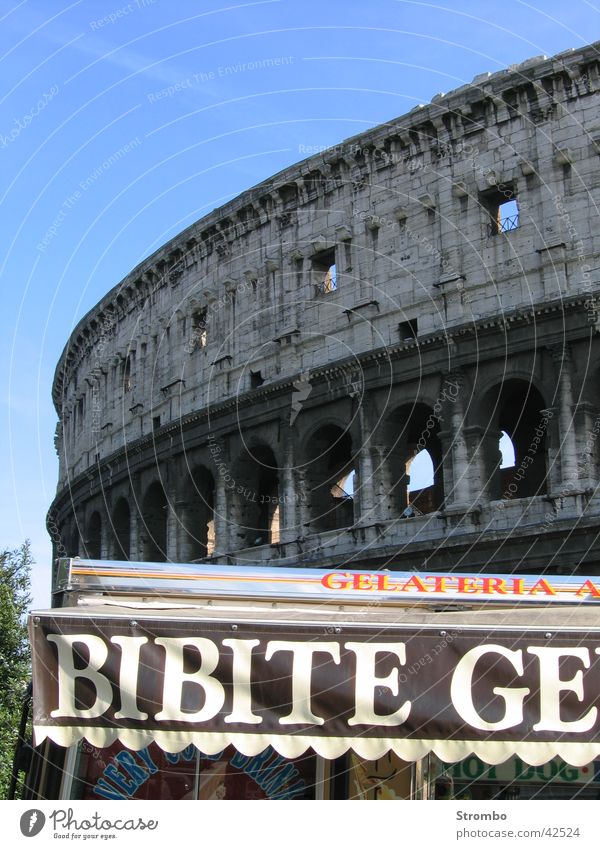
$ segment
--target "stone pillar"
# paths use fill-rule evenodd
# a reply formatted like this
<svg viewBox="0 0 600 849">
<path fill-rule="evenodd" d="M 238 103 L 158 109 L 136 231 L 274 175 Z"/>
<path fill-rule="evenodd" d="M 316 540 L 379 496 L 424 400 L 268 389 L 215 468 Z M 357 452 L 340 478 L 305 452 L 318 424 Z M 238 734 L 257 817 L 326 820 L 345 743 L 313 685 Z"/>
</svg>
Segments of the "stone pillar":
<svg viewBox="0 0 600 849">
<path fill-rule="evenodd" d="M 558 405 L 548 409 L 549 419 L 546 428 L 546 438 L 545 442 L 546 452 L 546 486 L 548 494 L 558 493 L 563 490 L 562 481 L 562 475 L 560 451 L 560 430 Z"/>
<path fill-rule="evenodd" d="M 298 527 L 297 516 L 297 505 L 298 499 L 296 489 L 295 465 L 293 439 L 288 429 L 286 436 L 284 459 L 283 467 L 280 471 L 281 476 L 280 487 L 281 498 L 280 503 L 280 542 L 284 543 L 292 541 L 301 535 Z M 282 429 L 286 424 L 282 422 Z"/>
<path fill-rule="evenodd" d="M 223 438 L 215 439 L 211 437 L 209 441 L 209 448 L 214 464 L 214 479 L 215 483 L 214 498 L 214 509 L 213 513 L 215 544 L 213 556 L 218 557 L 223 557 L 231 550 L 230 503 L 225 476 L 229 474 L 229 469 L 227 459 L 229 450 Z"/>
<path fill-rule="evenodd" d="M 561 476 L 561 486 L 563 490 L 577 489 L 579 485 L 579 480 L 574 416 L 573 411 L 573 397 L 571 375 L 572 363 L 569 348 L 558 345 L 551 348 L 551 353 L 555 368 L 556 377 L 558 385 L 558 405 L 559 444 Z"/>
<path fill-rule="evenodd" d="M 129 504 L 130 510 L 130 551 L 129 556 L 131 561 L 136 561 L 141 559 L 140 554 L 140 548 L 138 534 L 139 510 L 138 501 L 132 490 Z"/>
<path fill-rule="evenodd" d="M 359 452 L 358 485 L 358 510 L 355 510 L 355 520 L 358 519 L 361 524 L 372 524 L 375 520 L 375 499 L 373 475 L 373 462 L 370 445 L 363 446 Z"/>
<path fill-rule="evenodd" d="M 358 499 L 358 510 L 356 505 L 354 520 L 366 525 L 374 523 L 375 499 L 373 472 L 373 466 L 371 450 L 370 435 L 363 404 L 360 404 L 358 410 L 359 417 L 361 446 L 358 459 L 358 486 L 354 497 Z"/>
<path fill-rule="evenodd" d="M 295 480 L 296 504 L 296 516 L 298 536 L 303 537 L 311 533 L 310 525 L 311 517 L 311 494 L 306 470 L 302 468 L 296 468 L 294 476 Z"/>
<path fill-rule="evenodd" d="M 110 512 L 108 509 L 105 513 L 101 511 L 101 529 L 100 552 L 100 559 L 105 560 L 110 559 L 111 538 L 112 532 Z"/>
<path fill-rule="evenodd" d="M 464 376 L 459 372 L 452 372 L 447 377 L 442 388 L 447 396 L 446 410 L 449 415 L 449 432 L 445 432 L 450 442 L 452 477 L 452 487 L 446 490 L 446 501 L 455 507 L 469 507 L 471 503 L 471 495 L 469 458 L 464 430 L 464 393 L 465 385 Z"/>
<path fill-rule="evenodd" d="M 488 501 L 490 497 L 491 481 L 486 473 L 484 450 L 485 437 L 482 426 L 463 427 L 469 461 L 468 467 L 470 494 L 474 503 Z M 498 445 L 499 437 L 496 443 L 496 454 L 500 456 Z"/>
<path fill-rule="evenodd" d="M 599 480 L 598 471 L 598 462 L 600 443 L 600 413 L 597 408 L 585 402 L 580 402 L 577 406 L 575 417 L 578 462 L 579 466 L 579 481 L 582 488 L 596 488 Z"/>
<path fill-rule="evenodd" d="M 471 462 L 477 469 L 476 475 L 478 480 L 477 489 L 472 489 L 475 500 L 499 500 L 503 498 L 503 491 L 500 468 L 502 460 L 502 456 L 499 445 L 502 432 L 491 426 L 485 429 L 479 426 L 475 426 L 467 430 L 472 434 L 472 445 Z"/>
<path fill-rule="evenodd" d="M 178 540 L 180 525 L 176 511 L 176 492 L 171 489 L 166 492 L 167 504 L 166 508 L 167 513 L 166 520 L 166 553 L 167 561 L 176 562 L 179 560 L 179 549 Z"/>
<path fill-rule="evenodd" d="M 457 182 L 452 185 L 446 183 L 438 194 L 439 211 L 436 215 L 436 227 L 439 234 L 439 242 L 433 245 L 435 259 L 439 256 L 438 275 L 436 282 L 444 284 L 444 292 L 453 312 L 460 316 L 463 312 L 460 294 L 463 282 L 461 247 L 463 243 L 460 230 L 454 226 L 454 213 L 463 198 L 467 196 L 468 191 L 463 183 Z M 452 210 L 452 214 L 448 215 L 448 210 Z"/>
<path fill-rule="evenodd" d="M 175 513 L 177 524 L 176 530 L 177 542 L 177 557 L 179 562 L 186 563 L 190 562 L 193 558 L 192 546 L 193 548 L 192 535 L 196 534 L 198 529 L 189 524 L 189 516 L 185 514 L 190 502 L 180 499 L 172 502 L 172 508 Z"/>
<path fill-rule="evenodd" d="M 390 452 L 383 444 L 374 445 L 371 453 L 373 465 L 373 480 L 374 514 L 373 518 L 375 522 L 384 522 L 397 516 L 399 511 L 394 509 L 394 499 L 397 495 L 393 488 Z"/>
<path fill-rule="evenodd" d="M 229 530 L 228 503 L 227 492 L 223 476 L 217 474 L 215 478 L 214 530 L 215 534 L 215 556 L 223 556 L 228 553 L 230 547 L 229 542 Z"/>
</svg>

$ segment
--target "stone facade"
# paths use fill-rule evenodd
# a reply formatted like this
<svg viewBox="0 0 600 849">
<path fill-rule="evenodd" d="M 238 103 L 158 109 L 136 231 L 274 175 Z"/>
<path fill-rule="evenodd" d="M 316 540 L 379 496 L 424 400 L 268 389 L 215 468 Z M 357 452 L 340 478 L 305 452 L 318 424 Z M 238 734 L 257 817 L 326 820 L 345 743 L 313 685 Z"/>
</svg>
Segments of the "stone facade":
<svg viewBox="0 0 600 849">
<path fill-rule="evenodd" d="M 345 567 L 600 572 L 595 540 L 600 524 L 600 374 L 600 232 L 597 202 L 600 198 L 600 69 L 597 45 L 551 57 L 539 57 L 461 88 L 281 172 L 203 218 L 144 261 L 83 318 L 69 339 L 56 371 L 52 396 L 59 415 L 56 444 L 60 462 L 58 491 L 47 520 L 56 555 L 184 561 L 261 562 Z M 423 449 L 435 470 L 432 484 L 410 492 L 410 464 Z M 500 433 L 512 438 L 515 467 L 500 469 Z"/>
</svg>

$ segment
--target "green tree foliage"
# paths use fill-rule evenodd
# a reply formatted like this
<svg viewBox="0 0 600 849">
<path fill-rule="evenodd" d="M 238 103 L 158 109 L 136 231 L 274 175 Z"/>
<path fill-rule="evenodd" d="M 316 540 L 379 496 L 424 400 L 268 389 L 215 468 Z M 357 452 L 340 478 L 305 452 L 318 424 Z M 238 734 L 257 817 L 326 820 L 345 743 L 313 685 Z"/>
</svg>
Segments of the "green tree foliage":
<svg viewBox="0 0 600 849">
<path fill-rule="evenodd" d="M 10 783 L 13 756 L 17 737 L 22 703 L 31 673 L 30 654 L 26 623 L 26 614 L 31 602 L 30 591 L 30 574 L 32 562 L 30 545 L 27 540 L 21 547 L 12 551 L 6 550 L 0 553 L 0 799 L 6 799 Z"/>
</svg>

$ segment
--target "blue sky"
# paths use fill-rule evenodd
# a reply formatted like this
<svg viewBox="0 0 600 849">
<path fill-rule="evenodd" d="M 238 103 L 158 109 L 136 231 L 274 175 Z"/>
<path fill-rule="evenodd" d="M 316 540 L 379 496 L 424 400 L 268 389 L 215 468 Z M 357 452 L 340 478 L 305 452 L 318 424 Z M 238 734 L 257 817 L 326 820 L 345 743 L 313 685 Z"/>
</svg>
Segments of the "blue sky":
<svg viewBox="0 0 600 849">
<path fill-rule="evenodd" d="M 208 211 L 321 146 L 327 146 L 405 112 L 488 71 L 495 71 L 538 54 L 550 55 L 600 38 L 600 12 L 591 2 L 482 2 L 426 3 L 397 0 L 306 2 L 275 0 L 248 3 L 168 0 L 0 2 L 0 186 L 1 371 L 1 466 L 4 471 L 0 517 L 0 547 L 14 547 L 29 537 L 36 559 L 33 586 L 36 605 L 49 602 L 50 547 L 44 517 L 55 492 L 58 465 L 52 441 L 57 418 L 49 396 L 55 364 L 74 324 L 122 277 L 162 243 Z M 124 148 L 114 165 L 102 165 Z"/>
</svg>

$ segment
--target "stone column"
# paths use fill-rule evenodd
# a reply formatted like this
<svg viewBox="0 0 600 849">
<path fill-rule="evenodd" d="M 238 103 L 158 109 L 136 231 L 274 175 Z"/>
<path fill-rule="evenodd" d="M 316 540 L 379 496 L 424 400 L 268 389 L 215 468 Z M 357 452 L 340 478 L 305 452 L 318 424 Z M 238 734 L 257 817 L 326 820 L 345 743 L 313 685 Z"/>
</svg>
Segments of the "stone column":
<svg viewBox="0 0 600 849">
<path fill-rule="evenodd" d="M 476 475 L 477 482 L 472 489 L 474 500 L 478 501 L 499 500 L 503 498 L 503 492 L 500 469 L 502 460 L 502 456 L 499 446 L 501 432 L 491 425 L 487 428 L 480 426 L 475 426 L 467 430 L 471 437 L 471 462 L 477 470 Z"/>
<path fill-rule="evenodd" d="M 140 537 L 144 531 L 144 527 L 141 516 L 141 495 L 140 476 L 138 471 L 131 473 L 130 477 L 129 490 L 127 497 L 130 510 L 130 552 L 129 556 L 132 561 L 142 561 L 142 541 Z"/>
<path fill-rule="evenodd" d="M 562 491 L 562 475 L 560 451 L 560 426 L 559 421 L 558 406 L 548 408 L 548 414 L 549 418 L 546 427 L 545 441 L 546 455 L 546 485 L 547 491 L 550 495 Z"/>
<path fill-rule="evenodd" d="M 471 496 L 469 458 L 464 430 L 465 425 L 464 416 L 464 394 L 465 384 L 464 377 L 461 372 L 452 372 L 446 378 L 442 387 L 446 402 L 445 406 L 449 419 L 450 426 L 448 436 L 450 443 L 452 475 L 452 490 L 446 490 L 447 499 L 453 507 L 469 507 L 471 503 Z"/>
<path fill-rule="evenodd" d="M 445 284 L 443 290 L 454 314 L 461 315 L 463 311 L 460 294 L 463 282 L 461 249 L 463 242 L 459 230 L 454 225 L 454 215 L 448 215 L 448 210 L 457 210 L 462 198 L 467 197 L 468 191 L 464 184 L 456 181 L 453 185 L 446 184 L 438 196 L 439 210 L 436 216 L 436 226 L 439 230 L 439 243 L 433 245 L 434 258 L 439 259 L 437 283 Z M 461 218 L 466 214 L 461 209 Z"/>
<path fill-rule="evenodd" d="M 373 445 L 371 454 L 373 466 L 374 522 L 384 522 L 397 515 L 398 511 L 394 510 L 394 499 L 397 493 L 393 492 L 390 451 L 382 444 Z"/>
<path fill-rule="evenodd" d="M 213 556 L 217 557 L 226 555 L 231 549 L 230 516 L 229 517 L 230 504 L 225 477 L 229 476 L 228 455 L 228 446 L 223 438 L 216 439 L 211 436 L 208 445 L 212 458 L 214 470 L 213 474 L 215 483 L 214 498 L 214 509 L 213 513 L 215 544 Z"/>
<path fill-rule="evenodd" d="M 130 551 L 129 556 L 131 561 L 140 560 L 140 548 L 138 536 L 138 531 L 139 511 L 138 502 L 132 489 L 129 506 L 130 508 Z"/>
<path fill-rule="evenodd" d="M 182 499 L 178 499 L 171 504 L 176 516 L 177 557 L 179 562 L 186 563 L 190 562 L 193 557 L 192 546 L 193 548 L 192 535 L 196 534 L 199 529 L 189 525 L 190 519 L 186 514 L 189 502 Z"/>
<path fill-rule="evenodd" d="M 176 493 L 173 489 L 169 489 L 166 493 L 167 504 L 166 509 L 167 513 L 166 520 L 166 551 L 167 561 L 173 562 L 177 562 L 179 558 L 179 549 L 178 540 L 180 525 L 176 511 Z"/>
<path fill-rule="evenodd" d="M 229 525 L 227 492 L 223 476 L 217 473 L 215 477 L 214 529 L 215 533 L 215 556 L 223 556 L 227 554 L 230 548 L 229 539 Z"/>
<path fill-rule="evenodd" d="M 297 503 L 298 499 L 296 490 L 295 467 L 295 455 L 292 435 L 288 428 L 285 432 L 284 461 L 283 466 L 280 472 L 281 476 L 280 497 L 280 542 L 285 543 L 290 542 L 300 536 L 297 519 Z M 282 430 L 286 428 L 286 423 L 281 423 Z"/>
<path fill-rule="evenodd" d="M 355 505 L 354 519 L 362 524 L 372 524 L 375 519 L 374 515 L 375 509 L 375 498 L 373 474 L 373 466 L 370 439 L 370 432 L 363 404 L 361 403 L 358 408 L 361 446 L 359 451 L 358 476 L 358 486 L 354 498 L 358 497 L 358 510 Z"/>
<path fill-rule="evenodd" d="M 572 364 L 570 352 L 567 346 L 556 345 L 551 348 L 552 359 L 555 365 L 555 370 L 558 387 L 558 412 L 560 465 L 561 471 L 561 485 L 563 490 L 577 489 L 579 484 L 576 437 L 573 410 L 573 397 L 571 375 Z"/>
<path fill-rule="evenodd" d="M 482 427 L 478 426 L 462 427 L 467 449 L 470 496 L 474 503 L 490 500 L 491 481 L 486 473 L 485 452 L 484 446 L 486 441 Z M 497 457 L 501 457 L 498 445 L 500 437 L 491 436 L 495 443 Z"/>
<path fill-rule="evenodd" d="M 600 442 L 600 413 L 597 408 L 585 402 L 580 402 L 575 413 L 575 424 L 577 443 L 577 450 L 579 469 L 579 481 L 582 488 L 595 488 L 598 484 L 598 461 Z"/>
<path fill-rule="evenodd" d="M 107 560 L 110 558 L 111 538 L 112 533 L 110 512 L 109 510 L 101 512 L 101 529 L 100 552 L 100 559 Z"/>
<path fill-rule="evenodd" d="M 311 533 L 310 525 L 311 517 L 311 494 L 306 470 L 302 468 L 296 468 L 294 472 L 296 500 L 296 516 L 298 536 L 303 537 Z"/>
</svg>

